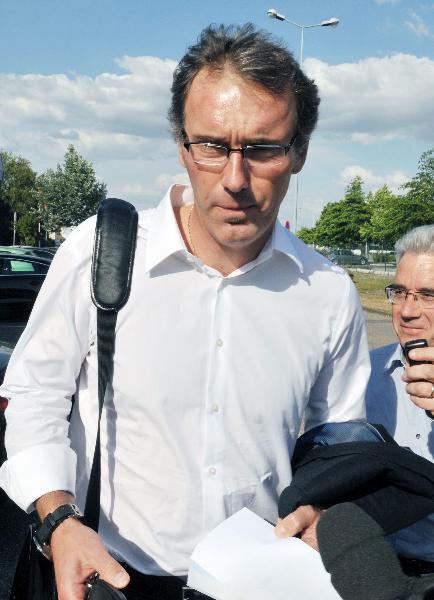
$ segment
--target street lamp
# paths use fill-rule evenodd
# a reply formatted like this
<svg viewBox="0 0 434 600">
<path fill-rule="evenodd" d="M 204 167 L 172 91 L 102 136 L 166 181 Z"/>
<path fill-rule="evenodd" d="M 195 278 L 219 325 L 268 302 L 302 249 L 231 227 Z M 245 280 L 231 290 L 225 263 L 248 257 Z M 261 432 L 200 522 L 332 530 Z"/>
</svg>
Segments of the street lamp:
<svg viewBox="0 0 434 600">
<path fill-rule="evenodd" d="M 278 12 L 273 7 L 267 10 L 267 17 L 281 21 L 285 21 L 299 28 L 301 32 L 300 53 L 300 67 L 304 66 L 303 65 L 304 31 L 305 29 L 317 27 L 337 27 L 340 21 L 335 17 L 322 21 L 316 24 L 304 25 L 291 21 L 284 15 Z M 296 190 L 295 209 L 294 230 L 295 234 L 297 230 L 298 214 L 298 196 L 299 188 L 298 173 L 296 179 Z"/>
</svg>

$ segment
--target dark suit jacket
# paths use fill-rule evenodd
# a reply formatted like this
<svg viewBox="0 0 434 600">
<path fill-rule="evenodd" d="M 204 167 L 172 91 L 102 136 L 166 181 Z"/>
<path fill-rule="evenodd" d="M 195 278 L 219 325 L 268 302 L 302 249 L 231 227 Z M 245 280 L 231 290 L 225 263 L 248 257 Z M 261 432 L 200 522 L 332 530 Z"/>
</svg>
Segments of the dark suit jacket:
<svg viewBox="0 0 434 600">
<path fill-rule="evenodd" d="M 354 501 L 380 524 L 387 535 L 410 525 L 434 511 L 434 464 L 409 450 L 398 446 L 383 427 L 359 422 L 342 423 L 329 423 L 315 428 L 299 438 L 293 460 L 293 478 L 290 485 L 282 492 L 279 502 L 279 516 L 284 517 L 300 505 L 311 504 L 325 508 L 341 502 Z"/>
</svg>

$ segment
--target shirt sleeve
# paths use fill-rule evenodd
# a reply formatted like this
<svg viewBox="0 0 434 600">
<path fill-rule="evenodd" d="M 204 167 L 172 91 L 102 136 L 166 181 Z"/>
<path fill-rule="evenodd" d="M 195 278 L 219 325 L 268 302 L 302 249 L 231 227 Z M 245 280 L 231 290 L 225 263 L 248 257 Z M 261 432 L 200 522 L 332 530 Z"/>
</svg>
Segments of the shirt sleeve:
<svg viewBox="0 0 434 600">
<path fill-rule="evenodd" d="M 307 430 L 326 422 L 339 422 L 366 418 L 365 401 L 365 394 L 370 372 L 370 361 L 365 321 L 357 290 L 348 276 L 344 275 L 345 286 L 341 304 L 338 309 L 329 346 L 329 351 L 326 355 L 324 364 L 312 389 L 305 416 L 305 429 Z"/>
<path fill-rule="evenodd" d="M 89 348 L 92 309 L 89 286 L 90 260 L 91 250 L 83 239 L 83 229 L 89 229 L 89 220 L 74 237 L 76 241 L 75 248 L 68 238 L 57 252 L 36 301 L 28 323 L 13 353 L 0 391 L 9 401 L 5 414 L 7 423 L 5 442 L 8 458 L 0 470 L 0 485 L 15 503 L 24 510 L 31 511 L 34 500 L 51 491 L 62 490 L 75 493 L 76 455 L 70 447 L 68 435 L 68 418 L 71 408 L 71 399 L 76 390 L 76 384 L 84 358 Z"/>
</svg>

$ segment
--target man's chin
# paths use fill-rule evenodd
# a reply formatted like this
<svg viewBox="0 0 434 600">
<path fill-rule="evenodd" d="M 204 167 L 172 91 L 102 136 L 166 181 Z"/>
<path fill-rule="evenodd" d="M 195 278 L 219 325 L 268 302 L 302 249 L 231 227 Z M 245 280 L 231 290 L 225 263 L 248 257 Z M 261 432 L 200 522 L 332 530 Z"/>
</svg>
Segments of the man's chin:
<svg viewBox="0 0 434 600">
<path fill-rule="evenodd" d="M 399 340 L 402 346 L 407 342 L 412 340 L 421 339 L 426 339 L 427 335 L 425 329 L 411 328 L 407 328 L 403 329 L 402 326 L 399 330 Z"/>
</svg>

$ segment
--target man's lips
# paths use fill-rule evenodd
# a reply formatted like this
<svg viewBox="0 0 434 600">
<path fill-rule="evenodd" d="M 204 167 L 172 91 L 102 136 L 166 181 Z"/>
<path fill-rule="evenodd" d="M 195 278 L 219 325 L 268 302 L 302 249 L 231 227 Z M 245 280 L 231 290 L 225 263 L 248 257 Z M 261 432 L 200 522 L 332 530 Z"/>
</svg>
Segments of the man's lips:
<svg viewBox="0 0 434 600">
<path fill-rule="evenodd" d="M 256 204 L 252 203 L 248 203 L 250 204 L 227 205 L 223 204 L 218 204 L 216 207 L 222 210 L 233 212 L 241 212 L 254 208 L 256 208 Z"/>
<path fill-rule="evenodd" d="M 424 331 L 424 328 L 403 324 L 401 322 L 400 326 L 401 330 L 405 333 L 409 335 L 418 335 L 419 333 Z"/>
</svg>

